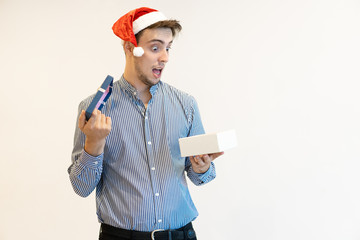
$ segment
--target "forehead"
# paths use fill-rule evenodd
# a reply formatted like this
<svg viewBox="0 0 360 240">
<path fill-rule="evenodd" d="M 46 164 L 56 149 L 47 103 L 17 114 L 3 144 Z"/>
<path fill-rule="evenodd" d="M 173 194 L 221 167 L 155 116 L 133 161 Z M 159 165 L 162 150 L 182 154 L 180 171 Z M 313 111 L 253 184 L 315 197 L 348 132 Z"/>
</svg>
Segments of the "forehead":
<svg viewBox="0 0 360 240">
<path fill-rule="evenodd" d="M 152 29 L 146 29 L 142 32 L 138 42 L 138 44 L 143 44 L 150 43 L 156 41 L 158 41 L 166 45 L 172 42 L 173 38 L 172 32 L 170 28 L 156 28 Z"/>
</svg>

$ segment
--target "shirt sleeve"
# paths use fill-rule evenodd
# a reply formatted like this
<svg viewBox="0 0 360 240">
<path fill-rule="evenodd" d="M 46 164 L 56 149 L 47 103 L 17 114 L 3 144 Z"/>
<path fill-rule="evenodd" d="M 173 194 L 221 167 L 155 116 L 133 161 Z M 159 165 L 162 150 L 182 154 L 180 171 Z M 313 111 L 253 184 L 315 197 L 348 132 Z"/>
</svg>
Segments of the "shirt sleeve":
<svg viewBox="0 0 360 240">
<path fill-rule="evenodd" d="M 72 155 L 72 163 L 68 169 L 69 178 L 71 183 L 74 190 L 79 196 L 86 197 L 95 189 L 99 182 L 101 178 L 103 162 L 103 154 L 97 156 L 93 156 L 84 151 L 85 140 L 85 136 L 78 127 L 76 127 L 74 139 L 74 145 Z M 85 105 L 83 101 L 79 106 L 78 118 Z"/>
<path fill-rule="evenodd" d="M 208 170 L 204 173 L 197 173 L 193 171 L 189 157 L 186 158 L 187 166 L 187 175 L 192 182 L 196 185 L 198 186 L 203 185 L 213 180 L 216 176 L 215 166 L 213 162 L 211 162 L 211 164 Z"/>
<path fill-rule="evenodd" d="M 215 165 L 212 161 L 208 170 L 204 173 L 200 174 L 193 171 L 189 157 L 188 156 L 185 160 L 185 170 L 187 171 L 187 175 L 192 182 L 197 186 L 205 184 L 211 181 L 216 177 Z M 191 125 L 190 129 L 189 136 L 193 136 L 205 133 L 197 103 L 195 99 L 193 99 L 193 102 L 190 111 L 189 122 L 190 120 Z"/>
</svg>

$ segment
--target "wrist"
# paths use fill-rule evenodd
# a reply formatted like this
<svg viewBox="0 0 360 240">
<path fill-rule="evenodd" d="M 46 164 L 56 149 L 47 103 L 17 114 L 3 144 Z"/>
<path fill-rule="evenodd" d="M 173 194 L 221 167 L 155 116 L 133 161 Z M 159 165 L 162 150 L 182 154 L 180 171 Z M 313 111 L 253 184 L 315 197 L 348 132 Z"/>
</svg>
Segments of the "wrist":
<svg viewBox="0 0 360 240">
<path fill-rule="evenodd" d="M 208 166 L 200 167 L 196 167 L 192 166 L 194 172 L 198 174 L 202 174 L 205 173 L 209 170 L 210 166 L 210 165 Z"/>
<path fill-rule="evenodd" d="M 103 153 L 105 145 L 105 139 L 96 141 L 92 141 L 92 140 L 87 138 L 85 141 L 85 143 L 84 150 L 89 154 L 93 156 L 98 156 Z"/>
</svg>

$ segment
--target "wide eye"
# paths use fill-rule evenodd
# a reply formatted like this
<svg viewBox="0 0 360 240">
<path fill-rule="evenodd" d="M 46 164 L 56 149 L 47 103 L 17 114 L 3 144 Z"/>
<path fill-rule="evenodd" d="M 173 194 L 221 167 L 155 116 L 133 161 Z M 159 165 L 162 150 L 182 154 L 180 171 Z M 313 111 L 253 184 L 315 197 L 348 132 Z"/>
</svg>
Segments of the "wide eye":
<svg viewBox="0 0 360 240">
<path fill-rule="evenodd" d="M 171 46 L 170 46 L 166 48 L 167 53 L 171 48 Z"/>
<path fill-rule="evenodd" d="M 152 51 L 156 52 L 156 50 L 157 52 L 159 48 L 157 46 L 153 46 L 152 49 Z"/>
</svg>

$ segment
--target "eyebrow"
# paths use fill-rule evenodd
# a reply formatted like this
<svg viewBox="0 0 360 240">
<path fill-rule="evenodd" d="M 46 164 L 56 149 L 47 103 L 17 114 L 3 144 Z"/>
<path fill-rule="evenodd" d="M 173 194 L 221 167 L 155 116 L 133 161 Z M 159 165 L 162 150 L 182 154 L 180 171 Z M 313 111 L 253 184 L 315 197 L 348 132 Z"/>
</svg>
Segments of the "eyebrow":
<svg viewBox="0 0 360 240">
<path fill-rule="evenodd" d="M 153 40 L 149 40 L 148 43 L 157 42 L 161 42 L 159 43 L 164 44 L 166 43 L 162 40 L 158 39 L 151 39 Z M 173 42 L 173 40 L 168 43 L 170 44 L 174 43 Z"/>
</svg>

